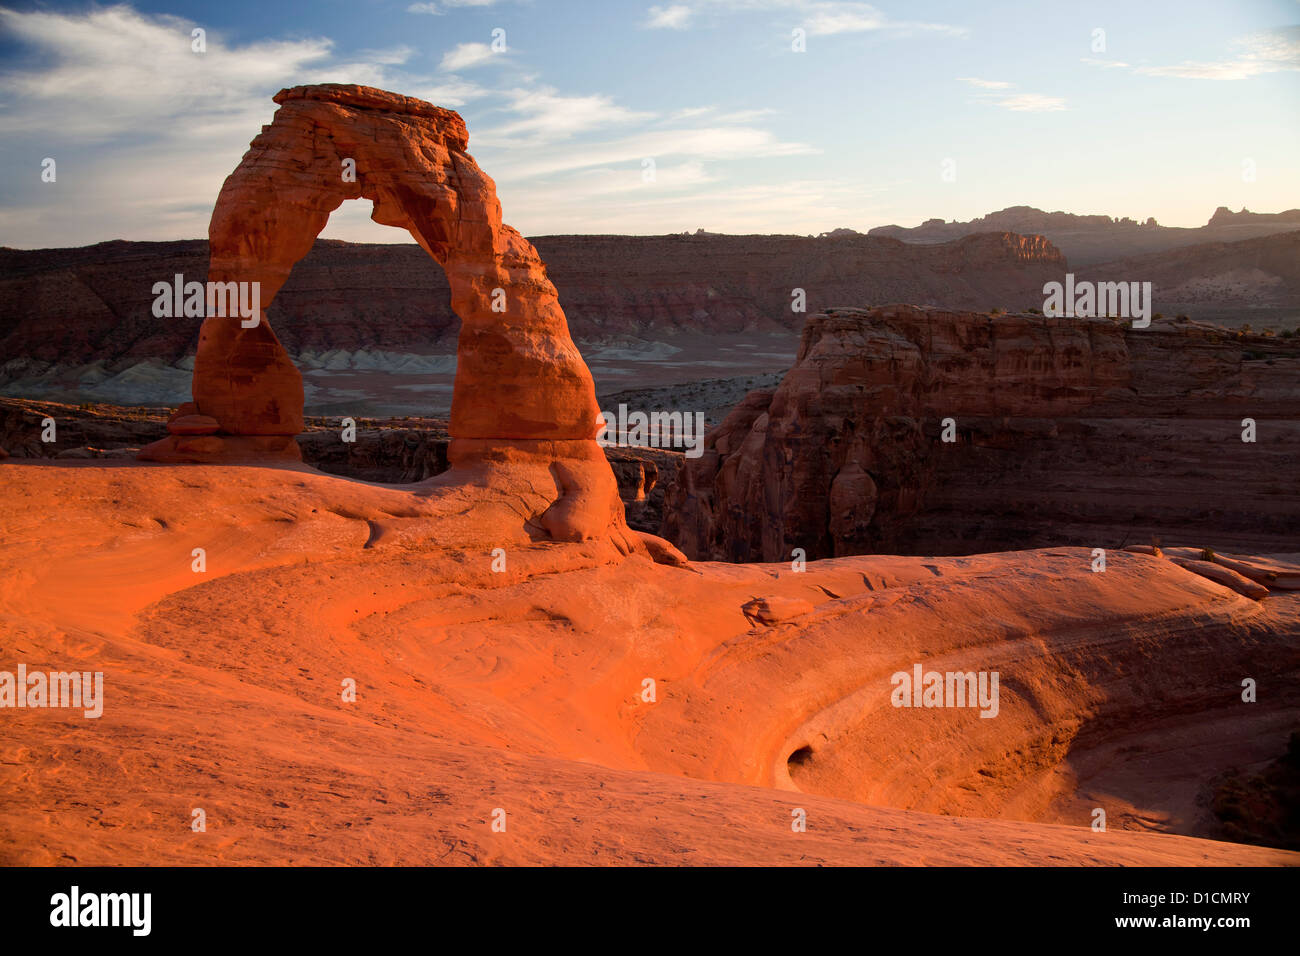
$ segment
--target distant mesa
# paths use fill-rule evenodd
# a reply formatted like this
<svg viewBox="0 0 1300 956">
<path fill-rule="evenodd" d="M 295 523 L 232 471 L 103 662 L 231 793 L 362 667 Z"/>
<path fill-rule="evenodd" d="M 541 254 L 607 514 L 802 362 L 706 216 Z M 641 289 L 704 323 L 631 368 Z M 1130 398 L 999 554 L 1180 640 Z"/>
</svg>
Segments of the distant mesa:
<svg viewBox="0 0 1300 956">
<path fill-rule="evenodd" d="M 891 225 L 872 228 L 867 235 L 927 243 L 947 241 L 979 232 L 1009 231 L 1026 235 L 1041 234 L 1058 247 L 1074 268 L 1129 256 L 1160 252 L 1197 243 L 1244 240 L 1300 228 L 1300 208 L 1274 214 L 1257 214 L 1244 210 L 1236 214 L 1221 205 L 1203 228 L 1162 227 L 1152 216 L 1141 222 L 1131 218 L 1044 211 L 1030 206 L 1012 206 L 963 223 L 932 218 L 913 228 Z"/>
<path fill-rule="evenodd" d="M 1212 226 L 1219 225 L 1251 224 L 1260 223 L 1274 223 L 1289 224 L 1300 227 L 1300 209 L 1293 209 L 1278 213 L 1254 213 L 1243 207 L 1238 213 L 1234 213 L 1227 207 L 1220 205 L 1210 219 L 1208 225 Z"/>
</svg>

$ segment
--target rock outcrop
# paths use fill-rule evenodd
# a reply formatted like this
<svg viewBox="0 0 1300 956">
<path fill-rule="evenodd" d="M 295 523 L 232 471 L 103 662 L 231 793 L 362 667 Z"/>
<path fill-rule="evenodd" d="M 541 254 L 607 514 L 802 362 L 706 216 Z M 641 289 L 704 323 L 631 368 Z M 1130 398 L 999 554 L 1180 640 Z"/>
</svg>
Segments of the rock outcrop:
<svg viewBox="0 0 1300 956">
<path fill-rule="evenodd" d="M 260 290 L 261 320 L 250 329 L 239 316 L 207 316 L 201 329 L 194 376 L 194 397 L 198 412 L 218 419 L 224 436 L 292 436 L 302 430 L 302 380 L 266 320 L 265 312 L 297 261 L 307 254 L 332 211 L 348 199 L 372 200 L 374 221 L 406 229 L 447 274 L 453 307 L 462 320 L 451 430 L 454 438 L 581 441 L 596 434 L 598 411 L 590 376 L 570 338 L 555 292 L 534 249 L 517 231 L 503 224 L 494 185 L 466 153 L 468 136 L 459 114 L 414 99 L 367 88 L 330 85 L 283 90 L 274 99 L 282 106 L 222 188 L 210 225 L 210 282 L 256 282 Z"/>
<path fill-rule="evenodd" d="M 515 229 L 503 224 L 494 184 L 466 152 L 468 136 L 460 115 L 413 98 L 365 87 L 330 84 L 282 90 L 274 99 L 281 107 L 221 188 L 209 229 L 209 283 L 250 283 L 262 305 L 256 318 L 207 313 L 200 332 L 193 382 L 194 402 L 168 424 L 173 435 L 142 450 L 141 458 L 156 461 L 227 461 L 299 458 L 295 437 L 303 428 L 302 378 L 270 327 L 265 312 L 298 260 L 306 255 L 332 212 L 347 199 L 370 199 L 374 221 L 404 229 L 444 268 L 461 326 L 450 429 L 452 469 L 431 493 L 475 486 L 495 495 L 541 497 L 527 506 L 529 526 L 559 540 L 580 540 L 612 533 L 619 544 L 631 547 L 613 474 L 594 440 L 600 422 L 592 378 L 570 337 L 556 293 L 534 248 Z M 192 434 L 199 416 L 217 420 L 217 433 Z"/>
<path fill-rule="evenodd" d="M 958 554 L 1063 544 L 1110 548 L 1155 537 L 1239 551 L 1291 551 L 1300 536 L 1300 393 L 1300 348 L 1283 340 L 1164 320 L 1138 330 L 1108 319 L 1047 318 L 1040 315 L 990 315 L 893 305 L 875 310 L 840 309 L 810 317 L 796 364 L 776 389 L 752 392 L 708 438 L 703 456 L 686 462 L 666 501 L 664 535 L 695 559 L 790 561 L 797 547 L 808 559 L 862 553 Z M 1242 441 L 1245 418 L 1255 421 L 1256 441 Z"/>
</svg>

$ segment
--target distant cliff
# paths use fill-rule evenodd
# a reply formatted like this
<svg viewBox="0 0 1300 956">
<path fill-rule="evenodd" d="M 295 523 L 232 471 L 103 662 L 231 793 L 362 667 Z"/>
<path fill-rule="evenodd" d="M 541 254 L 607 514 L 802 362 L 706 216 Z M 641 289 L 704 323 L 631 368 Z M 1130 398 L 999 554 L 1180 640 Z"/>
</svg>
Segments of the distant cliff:
<svg viewBox="0 0 1300 956">
<path fill-rule="evenodd" d="M 965 222 L 932 219 L 913 229 L 892 225 L 870 229 L 869 236 L 894 238 L 913 243 L 949 242 L 971 234 L 993 231 L 1010 231 L 1025 235 L 1040 234 L 1057 246 L 1075 268 L 1124 257 L 1156 253 L 1198 243 L 1238 241 L 1300 228 L 1300 208 L 1273 214 L 1252 213 L 1247 210 L 1235 213 L 1220 206 L 1204 227 L 1192 228 L 1161 226 L 1152 219 L 1141 222 L 1128 218 L 1114 218 L 1103 215 L 1079 215 L 1062 212 L 1047 212 L 1030 206 L 1014 206 Z"/>
<path fill-rule="evenodd" d="M 581 346 L 647 345 L 729 334 L 762 333 L 788 337 L 792 351 L 805 316 L 836 305 L 899 300 L 958 308 L 1024 307 L 1041 301 L 1041 285 L 1067 268 L 1059 251 L 1042 238 L 998 232 L 925 247 L 853 234 L 829 237 L 672 235 L 655 237 L 561 236 L 534 239 L 560 297 L 572 334 Z M 198 334 L 199 318 L 154 318 L 152 285 L 181 273 L 187 281 L 207 279 L 207 243 L 196 240 L 160 243 L 114 241 L 75 249 L 31 250 L 0 249 L 0 393 L 31 398 L 110 401 L 125 404 L 174 404 L 188 397 L 189 372 Z M 320 240 L 297 266 L 267 312 L 280 341 L 303 367 L 331 372 L 449 372 L 459 327 L 442 270 L 415 244 L 383 245 Z M 795 289 L 804 290 L 806 312 L 791 311 Z"/>
</svg>

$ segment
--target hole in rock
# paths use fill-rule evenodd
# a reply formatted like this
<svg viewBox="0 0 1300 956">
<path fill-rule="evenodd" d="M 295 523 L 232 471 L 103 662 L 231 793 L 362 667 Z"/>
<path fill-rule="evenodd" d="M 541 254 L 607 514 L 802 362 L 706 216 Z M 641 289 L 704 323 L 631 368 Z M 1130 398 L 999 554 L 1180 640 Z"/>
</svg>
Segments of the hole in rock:
<svg viewBox="0 0 1300 956">
<path fill-rule="evenodd" d="M 269 322 L 304 378 L 305 415 L 356 418 L 447 417 L 450 411 L 460 319 L 451 308 L 449 284 L 444 269 L 403 229 L 371 222 L 372 202 L 366 199 L 349 199 L 336 209 L 306 256 L 297 262 L 267 311 Z M 329 236 L 348 236 L 347 242 Z"/>
<path fill-rule="evenodd" d="M 813 755 L 812 748 L 806 745 L 797 749 L 790 754 L 787 760 L 787 764 L 789 775 L 793 778 L 797 769 L 804 767 Z"/>
</svg>

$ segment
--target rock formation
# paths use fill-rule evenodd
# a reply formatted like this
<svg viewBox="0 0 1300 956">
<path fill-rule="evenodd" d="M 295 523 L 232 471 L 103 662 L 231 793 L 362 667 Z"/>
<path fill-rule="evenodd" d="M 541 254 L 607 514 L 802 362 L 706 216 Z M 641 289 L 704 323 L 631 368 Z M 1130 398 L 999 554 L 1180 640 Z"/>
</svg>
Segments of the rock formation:
<svg viewBox="0 0 1300 956">
<path fill-rule="evenodd" d="M 570 337 L 557 295 L 535 250 L 516 230 L 503 224 L 494 185 L 466 152 L 468 136 L 460 115 L 412 98 L 364 87 L 331 84 L 282 90 L 274 99 L 281 107 L 224 184 L 209 226 L 210 283 L 257 283 L 261 318 L 250 329 L 239 315 L 207 315 L 201 328 L 193 382 L 194 403 L 182 407 L 169 425 L 172 436 L 143 450 L 141 457 L 152 461 L 230 461 L 300 457 L 294 437 L 304 427 L 302 378 L 271 329 L 264 313 L 297 261 L 306 255 L 334 209 L 348 199 L 370 199 L 374 221 L 406 229 L 447 274 L 453 308 L 462 320 L 451 422 L 452 483 L 491 483 L 508 473 L 525 487 L 550 484 L 549 504 L 529 519 L 555 539 L 584 539 L 625 527 L 615 481 L 595 440 L 599 412 L 590 375 Z M 216 433 L 195 434 L 195 423 L 206 417 L 219 423 Z"/>
<path fill-rule="evenodd" d="M 874 310 L 842 309 L 810 317 L 796 364 L 776 389 L 755 391 L 707 438 L 704 456 L 686 462 L 665 504 L 665 536 L 696 559 L 790 561 L 793 549 L 803 548 L 808 559 L 862 553 L 956 554 L 1061 544 L 1112 548 L 1161 536 L 1203 546 L 1243 551 L 1292 551 L 1300 533 L 1296 463 L 1300 447 L 1300 399 L 1293 386 L 1300 373 L 1300 350 L 1283 339 L 1246 338 L 1192 323 L 1158 321 L 1141 330 L 1111 320 L 966 313 L 892 305 Z M 1243 418 L 1255 419 L 1258 441 L 1242 442 Z M 944 419 L 951 418 L 951 443 L 943 441 Z"/>
</svg>

